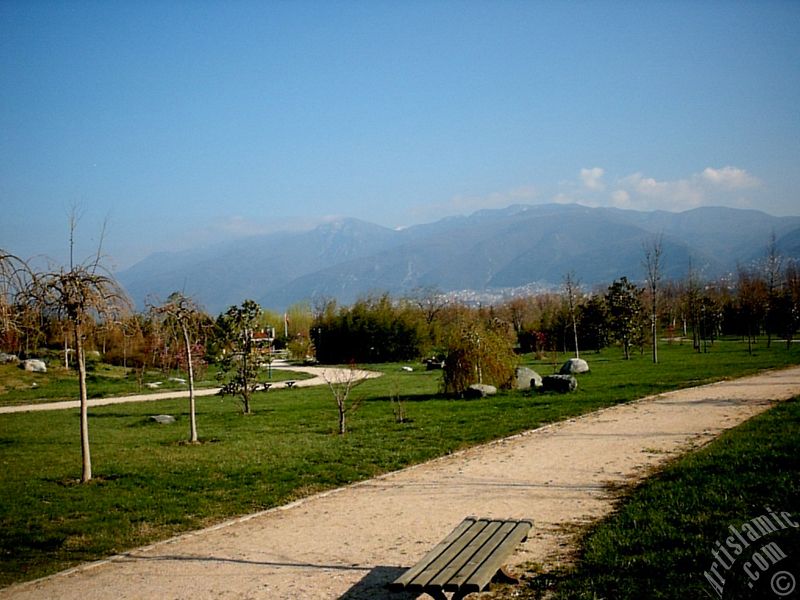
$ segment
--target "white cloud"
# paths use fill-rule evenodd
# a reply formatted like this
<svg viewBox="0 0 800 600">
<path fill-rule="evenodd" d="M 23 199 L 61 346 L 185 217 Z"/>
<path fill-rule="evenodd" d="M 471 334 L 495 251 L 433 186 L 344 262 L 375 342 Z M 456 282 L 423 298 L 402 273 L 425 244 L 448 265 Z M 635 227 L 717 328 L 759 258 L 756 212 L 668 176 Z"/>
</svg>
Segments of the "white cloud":
<svg viewBox="0 0 800 600">
<path fill-rule="evenodd" d="M 582 168 L 580 172 L 580 176 L 584 186 L 588 189 L 594 191 L 601 191 L 605 189 L 605 185 L 602 179 L 605 173 L 605 169 L 598 167 L 592 168 Z"/>
<path fill-rule="evenodd" d="M 760 185 L 760 181 L 755 177 L 751 175 L 744 170 L 739 168 L 728 166 L 719 169 L 715 169 L 711 167 L 707 167 L 702 174 L 703 179 L 712 184 L 723 187 L 733 189 L 751 188 Z"/>
<path fill-rule="evenodd" d="M 708 167 L 701 172 L 682 179 L 660 181 L 640 173 L 635 173 L 619 179 L 611 196 L 611 204 L 615 206 L 633 208 L 641 210 L 658 210 L 681 211 L 708 205 L 747 206 L 749 200 L 733 193 L 760 186 L 761 182 L 745 170 L 735 167 L 727 166 L 719 169 Z"/>
<path fill-rule="evenodd" d="M 618 189 L 613 192 L 611 196 L 612 204 L 614 207 L 621 208 L 630 208 L 630 193 L 622 189 Z"/>
</svg>

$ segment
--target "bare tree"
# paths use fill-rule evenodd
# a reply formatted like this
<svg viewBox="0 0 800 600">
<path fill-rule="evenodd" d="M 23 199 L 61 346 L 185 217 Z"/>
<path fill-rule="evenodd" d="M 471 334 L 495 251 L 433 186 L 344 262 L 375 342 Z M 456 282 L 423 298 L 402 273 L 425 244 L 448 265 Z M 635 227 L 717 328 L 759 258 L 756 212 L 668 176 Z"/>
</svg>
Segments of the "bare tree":
<svg viewBox="0 0 800 600">
<path fill-rule="evenodd" d="M 196 416 L 196 406 L 194 390 L 194 358 L 192 354 L 192 349 L 196 342 L 198 319 L 201 312 L 195 301 L 180 292 L 173 292 L 164 303 L 152 308 L 153 312 L 164 319 L 164 324 L 173 329 L 180 335 L 187 367 L 189 394 L 190 433 L 189 438 L 190 443 L 198 443 L 198 438 Z"/>
<path fill-rule="evenodd" d="M 11 350 L 18 345 L 18 340 L 23 328 L 27 314 L 26 307 L 20 302 L 21 296 L 31 283 L 32 273 L 27 263 L 14 255 L 0 249 L 0 349 L 4 348 Z"/>
<path fill-rule="evenodd" d="M 338 415 L 338 433 L 343 436 L 346 432 L 346 418 L 347 414 L 355 411 L 360 404 L 360 399 L 352 399 L 350 395 L 353 389 L 365 381 L 367 377 L 363 371 L 357 369 L 355 365 L 351 365 L 347 368 L 330 368 L 323 370 L 322 375 L 323 380 L 327 383 L 337 405 Z"/>
<path fill-rule="evenodd" d="M 81 482 L 88 482 L 92 477 L 88 424 L 88 402 L 84 340 L 86 332 L 95 319 L 113 319 L 130 308 L 130 303 L 121 287 L 101 264 L 102 234 L 96 256 L 82 264 L 74 264 L 74 238 L 77 221 L 74 211 L 70 219 L 70 269 L 63 268 L 34 276 L 28 291 L 28 297 L 42 310 L 67 319 L 71 326 L 77 361 L 80 404 L 80 431 L 82 462 Z"/>
<path fill-rule="evenodd" d="M 772 329 L 773 331 L 772 320 L 773 314 L 782 282 L 781 278 L 782 274 L 783 258 L 778 249 L 776 235 L 773 229 L 771 234 L 763 266 L 767 290 L 765 313 L 767 340 L 767 348 L 771 347 Z"/>
<path fill-rule="evenodd" d="M 663 236 L 659 235 L 648 242 L 643 242 L 643 248 L 644 256 L 643 265 L 646 271 L 646 279 L 649 296 L 650 306 L 651 333 L 652 343 L 652 357 L 653 363 L 658 363 L 657 327 L 658 323 L 658 300 L 660 284 L 662 274 Z"/>
<path fill-rule="evenodd" d="M 577 309 L 577 297 L 580 287 L 580 283 L 577 279 L 574 272 L 570 271 L 564 278 L 564 288 L 568 306 L 574 338 L 575 352 L 575 357 L 580 358 L 579 353 L 577 323 L 577 317 L 576 313 Z"/>
</svg>

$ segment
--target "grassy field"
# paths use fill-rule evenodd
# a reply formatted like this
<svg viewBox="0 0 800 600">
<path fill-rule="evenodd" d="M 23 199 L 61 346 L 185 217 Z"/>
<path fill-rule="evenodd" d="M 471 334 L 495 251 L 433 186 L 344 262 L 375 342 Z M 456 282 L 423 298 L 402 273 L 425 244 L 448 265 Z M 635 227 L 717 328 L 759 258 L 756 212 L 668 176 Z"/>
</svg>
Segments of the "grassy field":
<svg viewBox="0 0 800 600">
<path fill-rule="evenodd" d="M 74 400 L 78 399 L 78 386 L 77 375 L 74 370 L 66 370 L 62 366 L 50 364 L 47 373 L 36 373 L 26 372 L 11 364 L 0 365 L 0 406 L 9 406 L 47 402 Z M 188 385 L 171 379 L 187 378 L 185 373 L 177 371 L 166 373 L 154 370 L 146 371 L 140 380 L 131 369 L 99 363 L 89 363 L 87 378 L 88 398 L 98 398 L 174 390 L 188 390 Z M 282 381 L 288 379 L 303 379 L 311 376 L 304 373 L 273 369 L 270 379 L 264 371 L 263 381 Z M 218 387 L 219 383 L 216 378 L 217 369 L 211 365 L 195 382 L 196 388 Z M 149 389 L 146 384 L 159 382 L 158 389 Z"/>
<path fill-rule="evenodd" d="M 586 355 L 593 372 L 580 376 L 579 390 L 568 396 L 540 395 L 512 392 L 481 400 L 452 400 L 438 396 L 440 372 L 404 372 L 399 364 L 374 366 L 386 375 L 366 382 L 353 392 L 363 403 L 350 418 L 348 435 L 337 436 L 337 414 L 329 389 L 322 387 L 257 393 L 252 416 L 242 416 L 236 399 L 211 397 L 198 399 L 199 446 L 187 445 L 188 421 L 185 400 L 98 407 L 90 410 L 90 430 L 95 480 L 83 486 L 77 483 L 80 472 L 77 410 L 0 415 L 0 586 L 36 577 L 238 515 L 286 503 L 299 497 L 366 478 L 546 423 L 653 393 L 800 362 L 800 349 L 777 344 L 748 355 L 744 344 L 732 341 L 715 345 L 710 354 L 695 354 L 689 346 L 663 346 L 660 365 L 652 365 L 646 355 L 623 361 L 618 350 Z M 153 424 L 147 416 L 164 413 L 177 416 L 176 424 Z M 544 375 L 552 371 L 552 362 L 529 362 Z M 407 420 L 398 423 L 394 396 L 398 396 Z"/>
<path fill-rule="evenodd" d="M 595 526 L 582 540 L 580 557 L 575 567 L 532 577 L 527 593 L 513 597 L 537 598 L 570 599 L 614 598 L 618 600 L 708 598 L 799 598 L 800 589 L 790 593 L 792 579 L 781 573 L 790 572 L 795 581 L 800 575 L 800 529 L 789 525 L 780 515 L 787 512 L 794 523 L 800 525 L 800 398 L 795 398 L 728 432 L 704 448 L 679 459 L 624 497 L 616 513 Z M 744 524 L 767 514 L 776 530 L 756 540 L 745 537 L 747 548 L 729 527 L 745 534 Z M 713 570 L 715 550 L 721 559 Z"/>
</svg>

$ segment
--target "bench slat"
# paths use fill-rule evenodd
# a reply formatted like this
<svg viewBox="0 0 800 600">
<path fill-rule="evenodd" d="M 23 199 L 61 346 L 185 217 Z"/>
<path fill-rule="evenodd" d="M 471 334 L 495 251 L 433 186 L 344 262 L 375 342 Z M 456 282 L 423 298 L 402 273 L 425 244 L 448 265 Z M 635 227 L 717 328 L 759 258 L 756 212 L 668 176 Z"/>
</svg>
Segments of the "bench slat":
<svg viewBox="0 0 800 600">
<path fill-rule="evenodd" d="M 426 584 L 432 589 L 447 589 L 446 586 L 454 575 L 462 570 L 467 562 L 474 556 L 482 550 L 487 541 L 493 538 L 501 527 L 501 523 L 496 521 L 492 522 L 488 522 L 480 531 L 476 531 L 476 533 L 456 556 L 431 580 Z M 473 567 L 470 572 L 474 571 L 476 567 Z"/>
<path fill-rule="evenodd" d="M 496 550 L 507 536 L 514 528 L 517 523 L 511 522 L 496 522 L 496 526 L 491 533 L 493 534 L 482 541 L 485 542 L 476 551 L 473 555 L 465 557 L 460 566 L 452 575 L 448 581 L 444 589 L 448 591 L 458 590 L 486 559 L 489 556 Z"/>
<path fill-rule="evenodd" d="M 454 542 L 471 527 L 476 523 L 477 519 L 472 517 L 466 519 L 460 524 L 443 540 L 427 554 L 414 566 L 390 584 L 390 589 L 401 590 L 411 585 L 412 581 L 425 570 L 431 562 L 435 560 Z"/>
<path fill-rule="evenodd" d="M 488 520 L 473 520 L 472 524 L 454 541 L 445 549 L 441 553 L 439 557 L 434 560 L 412 581 L 408 587 L 411 590 L 418 590 L 427 589 L 431 581 L 444 569 L 455 560 L 459 558 L 463 549 L 468 546 L 473 539 L 487 526 Z"/>
<path fill-rule="evenodd" d="M 469 592 L 476 591 L 481 591 L 486 588 L 488 584 L 494 576 L 501 568 L 505 559 L 516 547 L 520 543 L 526 539 L 528 533 L 532 526 L 530 522 L 519 522 L 496 548 L 495 552 L 484 561 L 477 570 L 473 573 L 462 587 L 462 589 Z"/>
<path fill-rule="evenodd" d="M 444 591 L 456 591 L 458 596 L 475 591 L 483 591 L 500 570 L 508 554 L 525 539 L 533 523 L 527 520 L 502 520 L 468 517 L 413 567 L 388 585 L 393 590 L 405 590 L 413 592 L 428 592 L 437 597 L 444 597 Z"/>
</svg>

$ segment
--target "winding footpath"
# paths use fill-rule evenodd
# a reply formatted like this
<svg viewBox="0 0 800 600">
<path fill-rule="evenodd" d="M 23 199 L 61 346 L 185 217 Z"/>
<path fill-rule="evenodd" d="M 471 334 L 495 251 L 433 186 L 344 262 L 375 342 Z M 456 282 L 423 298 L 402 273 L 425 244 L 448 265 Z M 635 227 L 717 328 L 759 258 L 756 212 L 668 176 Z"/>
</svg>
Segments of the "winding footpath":
<svg viewBox="0 0 800 600">
<path fill-rule="evenodd" d="M 329 381 L 335 381 L 337 377 L 344 377 L 351 373 L 348 369 L 329 367 L 310 367 L 289 365 L 283 361 L 274 361 L 272 368 L 278 370 L 282 369 L 311 374 L 313 378 L 300 380 L 293 383 L 293 387 L 306 387 L 320 385 L 324 385 Z M 189 397 L 189 390 L 172 390 L 161 392 L 93 399 L 89 399 L 87 403 L 89 408 L 99 406 L 125 403 L 154 401 Z M 75 401 L 45 402 L 15 406 L 0 407 L 0 414 L 71 409 L 80 407 L 80 400 Z M 352 376 L 356 379 L 366 379 L 378 377 L 382 374 L 374 371 L 354 370 Z M 216 395 L 220 388 L 201 388 L 194 391 L 195 397 Z M 286 381 L 272 383 L 270 389 L 279 389 L 288 387 Z"/>
<path fill-rule="evenodd" d="M 672 457 L 709 442 L 720 434 L 781 401 L 800 394 L 800 366 L 739 379 L 667 393 L 604 409 L 471 449 L 378 478 L 311 497 L 286 506 L 243 517 L 41 579 L 0 590 L 0 599 L 166 599 L 409 600 L 408 594 L 387 592 L 385 585 L 418 560 L 467 515 L 534 520 L 532 534 L 511 558 L 512 567 L 529 561 L 544 563 L 559 560 L 570 546 L 575 528 L 607 515 L 614 505 L 609 486 L 629 483 L 643 477 Z"/>
</svg>

